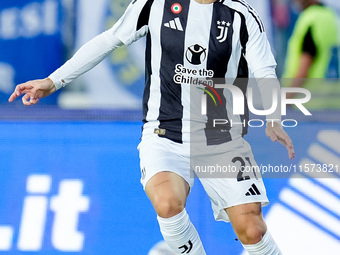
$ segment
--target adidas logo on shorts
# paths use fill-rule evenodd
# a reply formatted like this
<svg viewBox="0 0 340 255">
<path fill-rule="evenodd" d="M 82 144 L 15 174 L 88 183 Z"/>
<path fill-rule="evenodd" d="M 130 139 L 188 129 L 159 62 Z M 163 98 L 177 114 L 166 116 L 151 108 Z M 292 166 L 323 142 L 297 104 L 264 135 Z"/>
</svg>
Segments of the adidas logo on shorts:
<svg viewBox="0 0 340 255">
<path fill-rule="evenodd" d="M 246 196 L 259 195 L 261 195 L 261 193 L 258 189 L 256 185 L 253 183 L 249 189 L 248 192 L 245 193 Z"/>
</svg>

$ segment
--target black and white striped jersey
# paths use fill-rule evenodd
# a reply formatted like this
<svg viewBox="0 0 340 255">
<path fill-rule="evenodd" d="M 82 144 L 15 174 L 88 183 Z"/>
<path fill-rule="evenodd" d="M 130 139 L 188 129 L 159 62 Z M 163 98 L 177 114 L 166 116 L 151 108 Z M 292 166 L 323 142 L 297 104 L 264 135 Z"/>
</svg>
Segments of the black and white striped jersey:
<svg viewBox="0 0 340 255">
<path fill-rule="evenodd" d="M 255 10 L 245 0 L 223 0 L 210 4 L 201 4 L 193 0 L 133 0 L 123 16 L 112 28 L 114 33 L 124 44 L 128 45 L 142 37 L 147 36 L 146 49 L 146 73 L 145 88 L 143 98 L 143 112 L 145 125 L 151 125 L 161 130 L 161 135 L 178 142 L 182 142 L 190 131 L 190 121 L 201 123 L 209 144 L 216 144 L 229 141 L 247 133 L 247 120 L 249 115 L 246 101 L 246 109 L 244 115 L 234 115 L 232 109 L 232 97 L 225 91 L 201 84 L 194 86 L 197 81 L 212 78 L 227 78 L 240 88 L 245 96 L 247 86 L 247 82 L 237 82 L 242 78 L 247 79 L 250 71 L 254 73 L 276 65 L 261 21 Z M 220 103 L 219 108 L 213 109 L 208 108 L 206 115 L 201 114 L 201 100 L 202 94 L 210 92 L 212 97 L 208 96 L 208 105 L 214 100 Z M 228 120 L 223 127 L 213 127 L 210 121 L 215 118 Z M 229 125 L 233 121 L 237 123 L 245 123 L 245 125 Z"/>
</svg>

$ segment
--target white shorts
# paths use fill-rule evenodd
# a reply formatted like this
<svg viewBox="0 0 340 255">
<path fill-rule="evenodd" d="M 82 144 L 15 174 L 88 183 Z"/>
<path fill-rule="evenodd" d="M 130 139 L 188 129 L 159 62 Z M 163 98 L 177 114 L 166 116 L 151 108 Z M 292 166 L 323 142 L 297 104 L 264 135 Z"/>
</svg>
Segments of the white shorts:
<svg viewBox="0 0 340 255">
<path fill-rule="evenodd" d="M 138 146 L 140 156 L 141 182 L 144 188 L 151 177 L 160 172 L 167 171 L 174 172 L 180 176 L 192 187 L 194 183 L 195 175 L 199 178 L 211 201 L 215 219 L 229 222 L 229 218 L 224 209 L 237 205 L 257 202 L 261 202 L 263 206 L 269 204 L 266 192 L 260 173 L 256 171 L 257 165 L 255 161 L 249 144 L 242 138 L 220 145 L 209 146 L 205 148 L 200 147 L 201 153 L 190 147 L 189 143 L 180 144 L 159 136 L 148 130 L 150 132 L 143 132 L 142 140 Z"/>
</svg>

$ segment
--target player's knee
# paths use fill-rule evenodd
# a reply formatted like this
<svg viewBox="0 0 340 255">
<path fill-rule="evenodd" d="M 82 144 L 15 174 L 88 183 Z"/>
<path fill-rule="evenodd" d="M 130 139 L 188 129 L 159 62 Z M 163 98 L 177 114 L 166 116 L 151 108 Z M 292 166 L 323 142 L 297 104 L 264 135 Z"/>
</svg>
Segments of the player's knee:
<svg viewBox="0 0 340 255">
<path fill-rule="evenodd" d="M 179 199 L 170 195 L 171 196 L 159 196 L 154 203 L 154 206 L 156 211 L 158 215 L 159 216 L 163 218 L 169 218 L 174 216 L 178 214 L 183 211 L 184 207 L 184 203 Z"/>
<path fill-rule="evenodd" d="M 247 228 L 246 233 L 246 237 L 248 245 L 249 244 L 255 244 L 262 240 L 263 235 L 264 237 L 265 232 L 262 228 L 256 227 L 249 227 L 251 228 Z"/>
<path fill-rule="evenodd" d="M 246 227 L 245 228 L 240 234 L 239 232 L 239 237 L 240 241 L 244 244 L 255 244 L 259 242 L 265 234 L 266 232 L 266 228 L 258 225 L 256 226 L 253 225 L 252 227 L 251 225 Z"/>
</svg>

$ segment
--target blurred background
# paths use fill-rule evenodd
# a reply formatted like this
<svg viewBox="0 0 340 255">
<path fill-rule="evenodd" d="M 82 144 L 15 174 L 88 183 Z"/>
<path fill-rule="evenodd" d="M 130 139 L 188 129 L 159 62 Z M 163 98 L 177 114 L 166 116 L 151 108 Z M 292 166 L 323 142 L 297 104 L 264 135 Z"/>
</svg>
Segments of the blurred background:
<svg viewBox="0 0 340 255">
<path fill-rule="evenodd" d="M 19 99 L 10 105 L 7 101 L 16 84 L 34 79 L 45 78 L 72 56 L 79 47 L 92 38 L 113 25 L 123 13 L 128 4 L 128 0 L 14 0 L 0 2 L 0 254 L 121 254 L 160 255 L 171 254 L 164 248 L 154 212 L 139 182 L 140 174 L 137 148 L 141 132 L 141 102 L 144 79 L 144 40 L 117 49 L 96 67 L 53 95 L 44 99 L 36 106 L 24 107 Z M 264 215 L 272 234 L 279 244 L 284 254 L 339 254 L 340 244 L 340 88 L 338 77 L 322 80 L 322 88 L 328 92 L 321 95 L 322 102 L 313 107 L 312 116 L 304 116 L 294 109 L 289 109 L 287 119 L 298 119 L 298 126 L 286 129 L 294 142 L 297 157 L 290 161 L 284 148 L 278 144 L 273 144 L 265 137 L 264 128 L 252 128 L 246 138 L 252 146 L 257 163 L 268 166 L 286 166 L 297 170 L 289 173 L 263 176 L 271 204 L 264 209 Z M 188 210 L 191 218 L 198 230 L 209 255 L 243 254 L 243 250 L 230 225 L 214 221 L 209 200 L 197 179 L 188 200 Z M 277 73 L 281 79 L 284 72 L 288 43 L 301 10 L 293 0 L 248 0 L 250 4 L 258 11 L 265 25 L 268 37 L 278 64 Z M 321 164 L 327 173 L 316 175 L 312 171 L 299 173 L 299 166 Z M 323 0 L 323 4 L 329 6 L 336 14 L 340 25 L 340 1 Z M 339 74 L 338 47 L 332 54 L 331 68 Z"/>
</svg>

